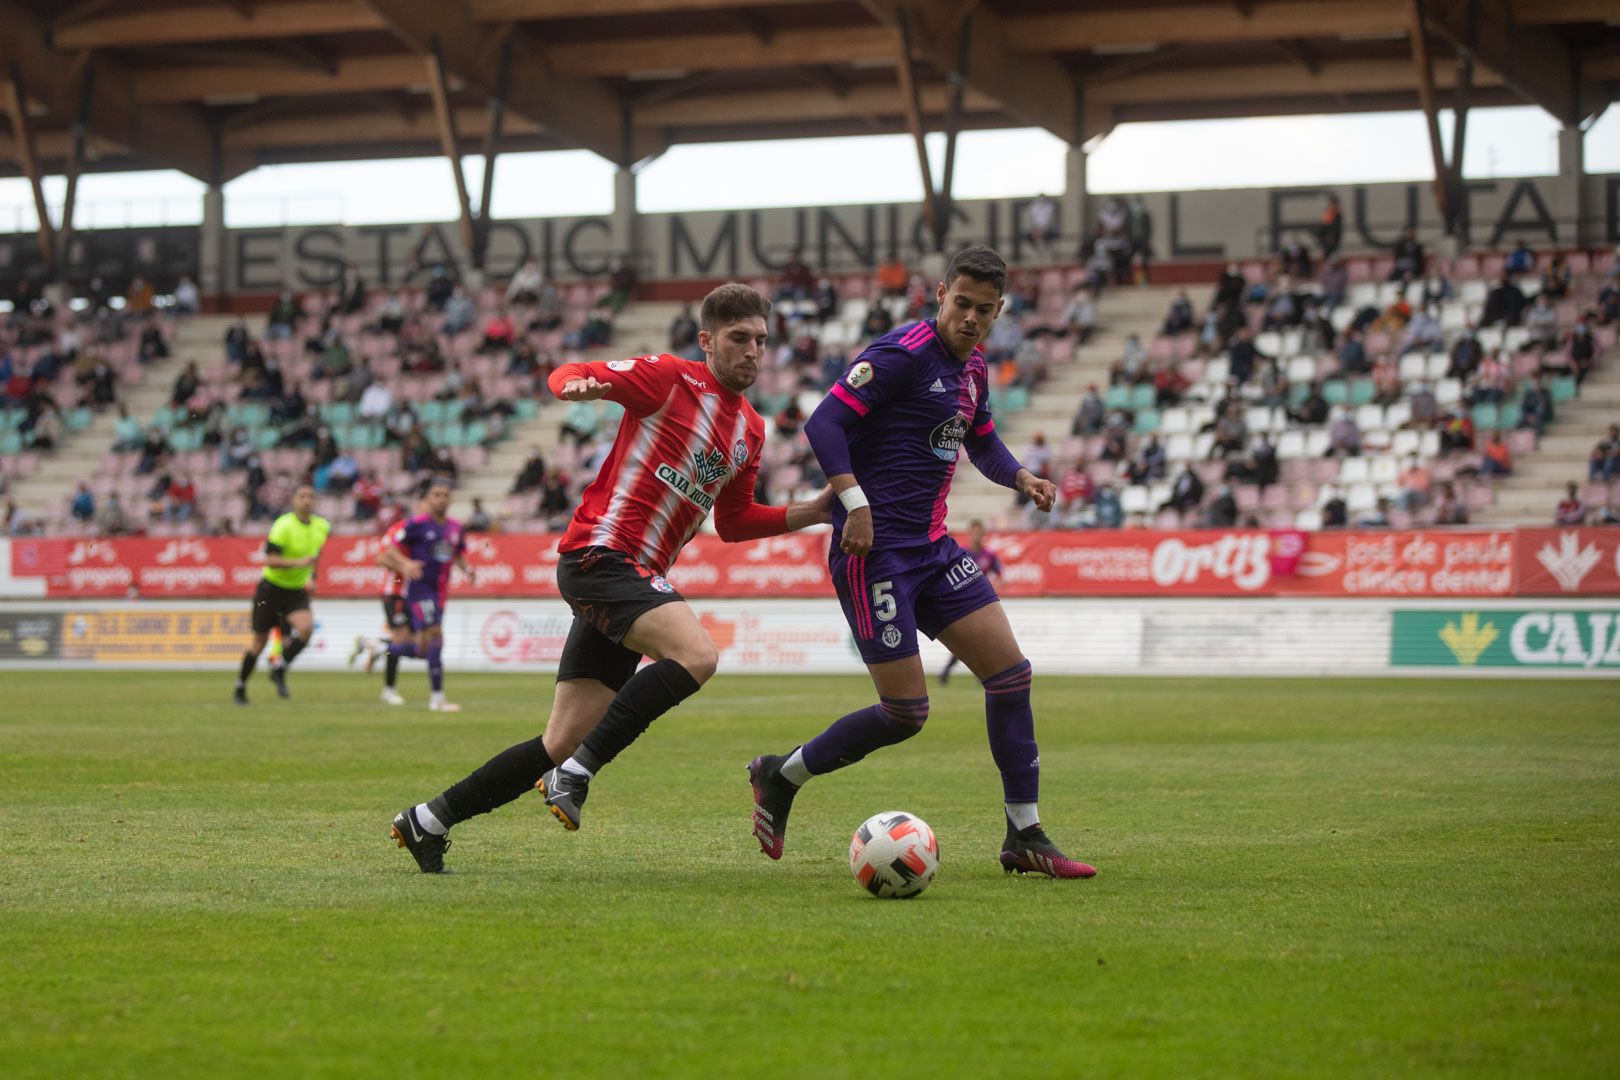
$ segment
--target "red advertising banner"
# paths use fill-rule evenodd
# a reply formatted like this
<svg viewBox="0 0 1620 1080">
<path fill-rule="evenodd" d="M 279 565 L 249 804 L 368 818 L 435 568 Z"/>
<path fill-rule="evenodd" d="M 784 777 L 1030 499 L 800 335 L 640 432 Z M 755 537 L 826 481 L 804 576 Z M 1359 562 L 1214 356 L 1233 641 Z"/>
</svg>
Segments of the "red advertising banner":
<svg viewBox="0 0 1620 1080">
<path fill-rule="evenodd" d="M 1519 533 L 1518 570 L 1519 594 L 1527 596 L 1565 596 L 1620 595 L 1620 528 L 1521 529 Z"/>
<path fill-rule="evenodd" d="M 1527 529 L 1492 531 L 1321 532 L 1232 530 L 1023 532 L 992 535 L 988 543 L 1001 557 L 1005 574 L 998 588 L 1005 596 L 1284 596 L 1439 598 L 1529 595 L 1620 596 L 1620 529 Z M 44 577 L 48 597 L 98 599 L 126 597 L 177 599 L 247 596 L 262 574 L 262 541 L 247 538 L 191 539 L 28 540 L 26 553 L 13 548 L 13 575 Z M 830 597 L 826 534 L 810 532 L 732 545 L 701 535 L 688 546 L 668 577 L 684 595 L 695 598 Z M 477 572 L 475 585 L 456 575 L 452 596 L 530 598 L 555 596 L 556 535 L 495 535 L 473 536 L 468 557 Z M 318 595 L 350 598 L 378 595 L 385 573 L 375 564 L 381 537 L 333 537 L 327 544 L 318 576 Z M 515 640 L 546 638 L 524 631 Z M 493 637 L 507 640 L 507 630 L 491 630 Z"/>
</svg>

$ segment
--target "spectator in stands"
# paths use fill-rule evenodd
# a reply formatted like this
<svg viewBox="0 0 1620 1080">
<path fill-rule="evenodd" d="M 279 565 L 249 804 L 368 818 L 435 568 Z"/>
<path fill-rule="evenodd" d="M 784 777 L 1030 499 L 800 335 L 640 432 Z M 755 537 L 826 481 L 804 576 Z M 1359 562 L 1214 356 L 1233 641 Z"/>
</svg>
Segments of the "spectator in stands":
<svg viewBox="0 0 1620 1080">
<path fill-rule="evenodd" d="M 1483 358 L 1483 349 L 1476 335 L 1474 326 L 1470 322 L 1453 342 L 1450 357 L 1450 363 L 1445 377 L 1466 380 L 1471 377 Z"/>
<path fill-rule="evenodd" d="M 1167 461 L 1165 449 L 1160 442 L 1156 433 L 1150 433 L 1137 448 L 1137 453 L 1125 469 L 1130 484 L 1146 484 L 1153 480 L 1163 479 L 1167 474 Z"/>
<path fill-rule="evenodd" d="M 1260 431 L 1246 458 L 1228 460 L 1222 478 L 1229 482 L 1252 483 L 1263 489 L 1278 482 L 1279 469 L 1276 449 L 1267 433 Z"/>
<path fill-rule="evenodd" d="M 516 477 L 510 490 L 511 494 L 516 495 L 539 489 L 542 485 L 546 475 L 546 463 L 539 447 L 533 445 L 528 458 Z"/>
<path fill-rule="evenodd" d="M 1185 290 L 1178 290 L 1168 309 L 1160 331 L 1162 335 L 1176 335 L 1192 330 L 1195 325 L 1195 314 L 1193 306 Z"/>
<path fill-rule="evenodd" d="M 816 319 L 819 324 L 824 324 L 833 318 L 838 314 L 840 299 L 837 291 L 830 279 L 822 278 L 818 280 L 813 299 L 816 305 Z"/>
<path fill-rule="evenodd" d="M 221 445 L 218 458 L 218 468 L 221 473 L 245 470 L 254 454 L 252 439 L 246 427 L 238 425 L 234 427 L 229 436 Z"/>
<path fill-rule="evenodd" d="M 1557 310 L 1551 297 L 1543 293 L 1537 296 L 1526 317 L 1525 324 L 1529 330 L 1529 345 L 1545 350 L 1556 347 L 1559 335 Z"/>
<path fill-rule="evenodd" d="M 992 323 L 989 335 L 984 344 L 984 351 L 987 362 L 992 367 L 996 367 L 1013 359 L 1025 338 L 1025 331 L 1022 318 L 1016 315 L 1004 313 Z"/>
<path fill-rule="evenodd" d="M 1500 404 L 1504 399 L 1511 385 L 1511 367 L 1498 350 L 1486 357 L 1477 370 L 1471 385 L 1471 400 L 1476 405 L 1485 403 Z"/>
<path fill-rule="evenodd" d="M 357 414 L 360 419 L 375 422 L 382 422 L 393 409 L 393 400 L 391 391 L 385 382 L 375 381 L 364 390 L 360 396 L 357 408 Z"/>
<path fill-rule="evenodd" d="M 1454 298 L 1455 292 L 1450 282 L 1444 275 L 1437 272 L 1431 272 L 1425 280 L 1421 302 L 1421 306 L 1425 308 L 1436 307 Z"/>
<path fill-rule="evenodd" d="M 432 266 L 429 279 L 424 291 L 424 296 L 427 306 L 436 312 L 443 312 L 458 287 L 453 269 L 442 263 Z"/>
<path fill-rule="evenodd" d="M 696 343 L 699 329 L 691 304 L 686 302 L 672 322 L 669 331 L 669 352 L 678 355 Z"/>
<path fill-rule="evenodd" d="M 1513 465 L 1511 452 L 1500 429 L 1492 430 L 1491 436 L 1484 450 L 1480 468 L 1481 475 L 1492 477 L 1513 475 Z"/>
<path fill-rule="evenodd" d="M 1290 279 L 1285 275 L 1278 279 L 1277 286 L 1265 308 L 1262 323 L 1263 330 L 1283 330 L 1297 325 L 1300 319 L 1300 308 L 1292 291 Z"/>
<path fill-rule="evenodd" d="M 1334 418 L 1329 429 L 1329 445 L 1324 457 L 1355 457 L 1361 455 L 1362 445 L 1362 434 L 1354 416 L 1347 406 L 1337 406 L 1334 410 Z"/>
<path fill-rule="evenodd" d="M 1082 460 L 1076 460 L 1069 463 L 1063 470 L 1058 485 L 1058 495 L 1051 513 L 1051 520 L 1058 528 L 1078 528 L 1083 526 L 1086 511 L 1096 494 L 1096 487 Z"/>
<path fill-rule="evenodd" d="M 283 289 L 268 314 L 266 336 L 272 340 L 288 340 L 294 336 L 296 324 L 300 314 L 297 302 L 290 291 Z"/>
<path fill-rule="evenodd" d="M 1386 407 L 1395 403 L 1401 398 L 1402 385 L 1397 364 L 1394 358 L 1385 353 L 1373 366 L 1372 377 L 1374 392 L 1372 403 Z"/>
<path fill-rule="evenodd" d="M 532 257 L 524 261 L 515 272 L 506 291 L 505 298 L 507 305 L 532 304 L 538 302 L 541 290 L 545 284 L 544 278 L 537 260 Z"/>
<path fill-rule="evenodd" d="M 1585 523 L 1587 508 L 1580 497 L 1579 486 L 1576 482 L 1569 482 L 1566 488 L 1566 497 L 1555 506 L 1554 525 L 1566 527 L 1580 526 Z"/>
<path fill-rule="evenodd" d="M 410 433 L 418 429 L 420 425 L 419 420 L 409 402 L 396 401 L 384 421 L 384 444 L 403 444 Z"/>
<path fill-rule="evenodd" d="M 1309 387 L 1307 395 L 1296 408 L 1288 413 L 1290 419 L 1300 426 L 1314 426 L 1322 424 L 1329 418 L 1330 407 L 1324 396 L 1320 382 L 1312 382 Z"/>
<path fill-rule="evenodd" d="M 541 361 L 534 347 L 527 339 L 519 338 L 513 345 L 508 354 L 508 360 L 504 371 L 508 375 L 531 376 L 542 369 Z M 549 364 L 545 368 L 549 372 Z"/>
<path fill-rule="evenodd" d="M 1525 240 L 1521 238 L 1516 242 L 1515 246 L 1505 260 L 1504 267 L 1509 275 L 1518 276 L 1530 273 L 1534 269 L 1535 259 Z"/>
<path fill-rule="evenodd" d="M 1327 314 L 1316 298 L 1307 296 L 1302 306 L 1302 317 L 1300 321 L 1301 335 L 1301 350 L 1306 353 L 1321 353 L 1333 350 L 1337 342 L 1338 334 Z"/>
<path fill-rule="evenodd" d="M 1570 364 L 1578 387 L 1582 386 L 1587 376 L 1595 365 L 1596 348 L 1591 328 L 1587 321 L 1583 320 L 1575 325 L 1570 334 L 1567 345 Z"/>
<path fill-rule="evenodd" d="M 877 303 L 870 306 L 862 327 L 862 336 L 864 340 L 869 340 L 889 333 L 893 328 L 893 318 L 886 304 Z"/>
<path fill-rule="evenodd" d="M 129 530 L 127 519 L 117 492 L 111 492 L 102 503 L 96 522 L 99 534 L 104 537 L 116 537 L 126 534 Z"/>
<path fill-rule="evenodd" d="M 114 428 L 115 441 L 111 449 L 115 452 L 127 452 L 141 449 L 144 438 L 142 426 L 130 413 L 126 405 L 119 403 L 118 410 L 119 415 Z"/>
<path fill-rule="evenodd" d="M 1589 455 L 1588 472 L 1588 479 L 1606 484 L 1620 476 L 1620 425 L 1611 424 L 1605 437 L 1595 444 Z"/>
<path fill-rule="evenodd" d="M 1375 507 L 1361 516 L 1356 523 L 1359 528 L 1368 529 L 1389 528 L 1391 524 L 1389 513 L 1391 506 L 1391 500 L 1383 495 L 1376 498 Z"/>
<path fill-rule="evenodd" d="M 1335 194 L 1329 192 L 1321 217 L 1317 234 L 1324 261 L 1332 258 L 1342 243 L 1343 225 L 1342 209 L 1339 197 Z"/>
<path fill-rule="evenodd" d="M 1044 192 L 1025 206 L 1025 237 L 1031 247 L 1033 257 L 1043 261 L 1050 261 L 1052 249 L 1058 237 L 1057 221 L 1059 209 L 1057 202 Z"/>
<path fill-rule="evenodd" d="M 459 476 L 459 467 L 451 453 L 448 447 L 440 447 L 435 452 L 429 467 L 431 472 L 436 476 L 443 476 L 448 477 L 454 482 Z"/>
<path fill-rule="evenodd" d="M 1479 323 L 1482 328 L 1502 324 L 1505 328 L 1519 325 L 1528 302 L 1523 292 L 1506 276 L 1498 279 L 1486 296 Z"/>
<path fill-rule="evenodd" d="M 1032 435 L 1031 441 L 1019 459 L 1020 464 L 1038 478 L 1048 478 L 1050 474 L 1052 455 L 1043 432 L 1037 432 Z M 1022 499 L 1018 505 L 1023 505 Z"/>
<path fill-rule="evenodd" d="M 569 481 L 567 476 L 555 470 L 550 470 L 546 475 L 541 491 L 538 507 L 539 514 L 546 520 L 546 527 L 550 530 L 556 530 L 565 522 L 572 509 L 572 502 L 569 492 Z"/>
<path fill-rule="evenodd" d="M 1235 400 L 1229 400 L 1219 407 L 1213 426 L 1214 441 L 1207 456 L 1210 461 L 1217 458 L 1225 459 L 1243 452 L 1247 443 L 1248 431 L 1241 403 Z"/>
<path fill-rule="evenodd" d="M 1123 508 L 1117 491 L 1113 483 L 1104 483 L 1099 487 L 1093 502 L 1094 521 L 1097 528 L 1118 529 L 1123 525 Z"/>
<path fill-rule="evenodd" d="M 1322 529 L 1343 528 L 1348 522 L 1347 504 L 1342 491 L 1336 484 L 1330 484 L 1325 490 L 1325 498 L 1320 508 Z"/>
<path fill-rule="evenodd" d="M 1520 400 L 1521 416 L 1517 427 L 1533 429 L 1538 439 L 1544 435 L 1546 426 L 1555 419 L 1555 407 L 1550 393 L 1544 388 L 1541 375 L 1532 376 L 1530 385 L 1525 390 Z"/>
<path fill-rule="evenodd" d="M 1234 339 L 1229 344 L 1229 379 L 1240 386 L 1254 375 L 1256 361 L 1272 358 L 1263 353 L 1255 346 L 1253 331 L 1246 325 L 1239 328 Z"/>
<path fill-rule="evenodd" d="M 166 500 L 165 516 L 172 522 L 183 522 L 191 520 L 195 514 L 197 495 L 195 485 L 189 474 L 181 474 L 171 479 L 165 494 Z"/>
<path fill-rule="evenodd" d="M 452 294 L 444 306 L 444 318 L 440 329 L 445 337 L 450 338 L 457 336 L 471 327 L 476 317 L 476 307 L 472 298 L 460 284 L 454 286 Z"/>
<path fill-rule="evenodd" d="M 548 282 L 541 290 L 532 310 L 528 330 L 546 332 L 554 331 L 563 324 L 565 309 L 564 301 L 561 292 Z"/>
<path fill-rule="evenodd" d="M 117 375 L 109 364 L 97 353 L 87 350 L 81 354 L 76 370 L 75 380 L 81 391 L 80 405 L 99 410 L 117 401 Z"/>
<path fill-rule="evenodd" d="M 420 428 L 414 428 L 405 435 L 401 442 L 401 470 L 416 473 L 428 467 L 434 459 L 433 450 Z"/>
<path fill-rule="evenodd" d="M 312 368 L 310 377 L 316 379 L 336 379 L 349 373 L 354 367 L 352 356 L 346 344 L 341 337 L 334 336 Z"/>
<path fill-rule="evenodd" d="M 1403 332 L 1412 317 L 1413 309 L 1407 301 L 1403 289 L 1371 324 L 1370 328 L 1375 331 L 1380 331 L 1393 335 Z"/>
<path fill-rule="evenodd" d="M 1353 376 L 1366 375 L 1371 368 L 1365 347 L 1363 333 L 1359 330 L 1351 329 L 1345 335 L 1338 348 L 1339 374 Z"/>
<path fill-rule="evenodd" d="M 224 336 L 224 345 L 227 357 L 230 362 L 238 364 L 242 363 L 246 357 L 248 345 L 251 339 L 243 317 L 238 316 L 231 323 Z"/>
<path fill-rule="evenodd" d="M 1153 218 L 1142 196 L 1136 195 L 1131 198 L 1128 209 L 1129 215 L 1128 229 L 1130 242 L 1130 257 L 1137 284 L 1147 285 L 1152 258 Z"/>
<path fill-rule="evenodd" d="M 1426 267 L 1426 255 L 1423 245 L 1417 241 L 1414 228 L 1407 226 L 1403 231 L 1392 252 L 1394 260 L 1388 281 L 1410 282 L 1424 275 Z"/>
<path fill-rule="evenodd" d="M 5 503 L 3 515 L 0 515 L 0 527 L 4 527 L 0 535 L 19 536 L 28 535 L 32 528 L 32 523 L 27 514 L 14 500 L 8 499 Z"/>
<path fill-rule="evenodd" d="M 1075 414 L 1071 427 L 1071 435 L 1080 436 L 1096 434 L 1101 428 L 1105 415 L 1105 406 L 1096 384 L 1088 384 Z"/>
<path fill-rule="evenodd" d="M 1228 484 L 1223 483 L 1217 490 L 1216 496 L 1206 508 L 1204 524 L 1210 528 L 1232 528 L 1237 524 L 1238 509 L 1233 488 Z"/>
<path fill-rule="evenodd" d="M 482 353 L 493 353 L 509 349 L 513 341 L 515 330 L 512 318 L 506 309 L 502 308 L 494 312 L 484 327 L 483 338 L 478 351 Z"/>
<path fill-rule="evenodd" d="M 1396 502 L 1402 510 L 1408 513 L 1414 513 L 1428 503 L 1432 480 L 1431 474 L 1418 456 L 1414 454 L 1408 458 L 1397 478 L 1399 492 L 1396 498 Z"/>
<path fill-rule="evenodd" d="M 1278 273 L 1282 278 L 1288 279 L 1309 280 L 1313 275 L 1315 268 L 1309 251 L 1299 239 L 1295 238 L 1288 243 L 1279 254 Z"/>
<path fill-rule="evenodd" d="M 1191 382 L 1180 370 L 1173 360 L 1164 360 L 1155 365 L 1151 378 L 1155 389 L 1155 405 L 1159 408 L 1173 407 L 1180 404 L 1183 396 L 1191 387 Z"/>
<path fill-rule="evenodd" d="M 137 274 L 132 279 L 125 298 L 126 302 L 124 310 L 126 315 L 142 316 L 152 310 L 155 294 L 152 286 L 142 275 Z"/>
<path fill-rule="evenodd" d="M 295 382 L 279 396 L 270 400 L 271 419 L 281 423 L 287 423 L 297 421 L 309 411 L 309 405 L 302 393 L 300 385 Z"/>
<path fill-rule="evenodd" d="M 1465 503 L 1458 498 L 1454 484 L 1450 481 L 1442 481 L 1436 486 L 1437 494 L 1435 501 L 1435 524 L 1439 526 L 1448 526 L 1467 525 L 1469 521 L 1468 509 Z"/>
<path fill-rule="evenodd" d="M 380 512 L 385 491 L 382 484 L 374 472 L 362 472 L 351 488 L 351 494 L 354 500 L 353 516 L 356 521 L 375 520 Z"/>
<path fill-rule="evenodd" d="M 1166 502 L 1157 509 L 1161 512 L 1168 509 L 1176 512 L 1179 518 L 1184 520 L 1186 513 L 1190 510 L 1196 510 L 1202 503 L 1205 492 L 1204 483 L 1195 470 L 1191 462 L 1186 462 L 1173 483 L 1170 495 Z"/>
<path fill-rule="evenodd" d="M 149 475 L 173 453 L 168 438 L 168 430 L 164 427 L 154 427 L 145 436 L 136 470 L 137 475 Z"/>
<path fill-rule="evenodd" d="M 1609 280 L 1599 292 L 1595 305 L 1590 313 L 1599 325 L 1613 325 L 1620 321 L 1620 263 L 1616 267 Z"/>
<path fill-rule="evenodd" d="M 904 262 L 895 256 L 886 260 L 877 267 L 874 278 L 879 298 L 883 299 L 904 296 L 909 283 L 910 273 Z"/>
<path fill-rule="evenodd" d="M 1445 339 L 1437 309 L 1425 307 L 1417 312 L 1407 325 L 1401 340 L 1399 355 L 1403 356 L 1413 352 L 1439 352 L 1445 348 Z"/>
<path fill-rule="evenodd" d="M 80 481 L 77 486 L 77 490 L 70 507 L 70 514 L 77 521 L 81 523 L 88 523 L 95 517 L 95 499 L 87 482 Z"/>
<path fill-rule="evenodd" d="M 584 350 L 594 346 L 607 344 L 611 340 L 614 324 L 614 309 L 609 306 L 599 306 L 591 310 L 583 326 L 578 330 L 565 335 L 564 341 L 565 347 Z"/>
<path fill-rule="evenodd" d="M 475 496 L 472 500 L 472 511 L 467 520 L 464 531 L 469 534 L 478 533 L 490 533 L 493 528 L 493 522 L 484 507 L 481 498 Z"/>
<path fill-rule="evenodd" d="M 609 291 L 597 302 L 596 307 L 606 309 L 616 314 L 621 311 L 631 300 L 635 299 L 639 288 L 639 276 L 631 257 L 627 254 L 618 257 L 609 276 Z"/>
<path fill-rule="evenodd" d="M 173 304 L 170 310 L 173 314 L 180 316 L 197 314 L 200 310 L 201 300 L 200 290 L 194 281 L 187 275 L 181 274 L 173 293 Z"/>
<path fill-rule="evenodd" d="M 373 323 L 367 328 L 370 332 L 381 335 L 397 335 L 405 323 L 406 313 L 403 299 L 397 291 L 388 295 L 377 312 L 377 316 Z"/>
<path fill-rule="evenodd" d="M 1090 340 L 1097 323 L 1097 309 L 1091 291 L 1083 285 L 1077 287 L 1071 295 L 1060 316 L 1060 326 L 1057 332 L 1058 336 L 1067 337 L 1073 335 L 1076 345 L 1084 345 Z"/>
<path fill-rule="evenodd" d="M 350 265 L 345 267 L 337 303 L 337 314 L 348 316 L 363 312 L 367 302 L 367 287 L 356 267 Z"/>
<path fill-rule="evenodd" d="M 1317 279 L 1319 287 L 1319 302 L 1323 311 L 1330 312 L 1342 303 L 1348 287 L 1348 268 L 1342 258 L 1326 258 Z"/>
<path fill-rule="evenodd" d="M 153 315 L 149 314 L 144 320 L 138 339 L 137 360 L 144 365 L 170 357 L 170 349 L 161 327 Z"/>
<path fill-rule="evenodd" d="M 1442 454 L 1458 451 L 1468 452 L 1474 449 L 1475 434 L 1473 420 L 1467 409 L 1459 409 L 1442 417 L 1443 423 L 1441 429 L 1441 450 Z"/>
<path fill-rule="evenodd" d="M 369 356 L 362 356 L 359 365 L 354 367 L 347 373 L 333 381 L 332 399 L 336 401 L 357 404 L 369 388 L 376 384 L 376 377 Z"/>
<path fill-rule="evenodd" d="M 1111 367 L 1110 378 L 1112 385 L 1135 385 L 1148 381 L 1151 376 L 1147 368 L 1147 352 L 1138 335 L 1133 333 L 1127 336 L 1120 359 Z"/>
<path fill-rule="evenodd" d="M 1430 383 L 1426 380 L 1419 383 L 1408 399 L 1410 415 L 1405 427 L 1424 430 L 1434 427 L 1440 417 L 1438 402 Z"/>
</svg>

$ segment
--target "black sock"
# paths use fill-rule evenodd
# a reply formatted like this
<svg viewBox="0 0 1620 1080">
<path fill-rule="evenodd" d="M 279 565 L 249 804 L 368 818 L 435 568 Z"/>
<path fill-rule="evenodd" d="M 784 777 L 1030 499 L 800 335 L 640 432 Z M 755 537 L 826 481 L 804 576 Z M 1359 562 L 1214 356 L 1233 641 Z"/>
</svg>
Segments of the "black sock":
<svg viewBox="0 0 1620 1080">
<path fill-rule="evenodd" d="M 289 666 L 307 645 L 307 639 L 294 632 L 287 637 L 284 641 L 282 652 L 282 666 Z"/>
<path fill-rule="evenodd" d="M 399 663 L 399 657 L 390 651 L 385 664 L 385 687 L 392 689 L 396 686 Z"/>
<path fill-rule="evenodd" d="M 604 715 L 574 754 L 575 760 L 593 773 L 611 761 L 645 731 L 655 719 L 698 691 L 701 686 L 677 661 L 665 659 L 640 670 L 621 688 Z"/>
<path fill-rule="evenodd" d="M 240 666 L 238 683 L 239 687 L 245 686 L 255 667 L 259 656 L 251 651 L 245 651 Z"/>
<path fill-rule="evenodd" d="M 427 805 L 437 819 L 447 827 L 477 815 L 487 813 L 514 800 L 533 788 L 542 775 L 554 766 L 540 738 L 536 737 L 500 752 L 465 778 L 452 785 Z"/>
</svg>

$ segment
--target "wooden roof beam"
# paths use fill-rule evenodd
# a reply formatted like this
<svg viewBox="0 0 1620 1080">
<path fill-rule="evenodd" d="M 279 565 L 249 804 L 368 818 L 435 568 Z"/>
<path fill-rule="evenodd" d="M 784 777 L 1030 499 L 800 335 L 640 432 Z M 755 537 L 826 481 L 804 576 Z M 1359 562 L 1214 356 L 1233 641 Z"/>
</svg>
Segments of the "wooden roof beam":
<svg viewBox="0 0 1620 1080">
<path fill-rule="evenodd" d="M 1519 24 L 1505 0 L 1489 0 L 1477 3 L 1477 19 L 1474 23 L 1473 51 L 1476 61 L 1499 73 L 1504 84 L 1532 103 L 1540 106 L 1566 126 L 1577 126 L 1581 120 L 1579 65 L 1561 37 L 1551 30 Z M 1432 31 L 1454 45 L 1466 47 L 1470 37 L 1469 0 L 1432 0 L 1423 7 L 1424 23 Z"/>
</svg>

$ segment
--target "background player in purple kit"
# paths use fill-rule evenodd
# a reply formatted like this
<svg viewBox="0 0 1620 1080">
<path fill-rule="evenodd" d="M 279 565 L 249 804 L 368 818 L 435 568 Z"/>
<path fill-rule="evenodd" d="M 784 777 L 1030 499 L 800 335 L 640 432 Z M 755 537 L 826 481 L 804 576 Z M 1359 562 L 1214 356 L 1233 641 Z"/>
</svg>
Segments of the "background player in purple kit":
<svg viewBox="0 0 1620 1080">
<path fill-rule="evenodd" d="M 432 691 L 429 706 L 431 711 L 458 712 L 461 706 L 446 701 L 443 690 L 442 625 L 452 565 L 460 567 L 470 580 L 475 574 L 465 557 L 465 537 L 461 523 L 447 516 L 451 495 L 449 481 L 437 477 L 431 484 L 425 499 L 428 512 L 413 516 L 396 527 L 378 561 L 405 579 L 405 605 L 415 637 L 414 654 L 427 660 Z M 406 654 L 400 646 L 389 645 L 390 653 L 397 649 Z"/>
<path fill-rule="evenodd" d="M 871 752 L 918 734 L 928 715 L 927 679 L 918 653 L 917 630 L 941 640 L 985 685 L 988 740 L 1003 781 L 1006 836 L 999 859 L 1004 869 L 1067 878 L 1092 877 L 1096 869 L 1068 858 L 1046 837 L 1038 813 L 1039 760 L 1030 701 L 1032 668 L 1020 650 L 994 589 L 973 557 L 947 535 L 946 497 L 962 446 L 985 477 L 1027 495 L 1043 513 L 1051 510 L 1055 486 L 1022 468 L 995 433 L 981 344 L 1002 309 L 1006 264 L 990 247 L 975 245 L 955 253 L 937 290 L 939 317 L 903 327 L 872 342 L 817 408 L 804 430 L 837 497 L 829 564 L 839 599 L 880 697 L 879 703 L 839 719 L 818 736 L 783 756 L 761 755 L 748 766 L 755 800 L 754 833 L 768 857 L 781 858 L 792 800 L 809 778 L 855 763 Z"/>
<path fill-rule="evenodd" d="M 984 545 L 985 531 L 982 521 L 975 520 L 970 523 L 968 553 L 993 586 L 999 584 L 1002 578 L 1002 563 L 998 554 Z M 952 653 L 939 677 L 941 685 L 946 685 L 954 667 L 960 662 L 958 657 Z"/>
</svg>

